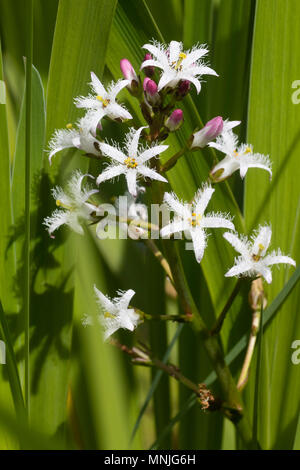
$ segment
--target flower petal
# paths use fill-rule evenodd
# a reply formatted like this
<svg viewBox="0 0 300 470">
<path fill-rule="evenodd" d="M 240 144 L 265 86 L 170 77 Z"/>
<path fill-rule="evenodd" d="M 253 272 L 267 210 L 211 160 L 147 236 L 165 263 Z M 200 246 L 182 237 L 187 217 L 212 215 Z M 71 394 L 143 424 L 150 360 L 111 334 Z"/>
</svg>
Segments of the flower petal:
<svg viewBox="0 0 300 470">
<path fill-rule="evenodd" d="M 130 81 L 128 80 L 118 80 L 114 85 L 110 87 L 109 92 L 109 98 L 114 101 L 121 90 L 127 86 L 130 85 Z"/>
<path fill-rule="evenodd" d="M 201 221 L 201 227 L 206 228 L 225 228 L 233 230 L 235 229 L 234 224 L 228 218 L 220 216 L 216 216 L 208 214 L 208 215 L 202 218 Z"/>
<path fill-rule="evenodd" d="M 110 166 L 100 174 L 99 175 L 97 178 L 96 183 L 98 185 L 103 182 L 107 180 L 112 179 L 124 173 L 125 173 L 124 165 L 112 165 L 114 166 Z"/>
<path fill-rule="evenodd" d="M 127 309 L 132 298 L 135 294 L 135 291 L 131 289 L 130 289 L 125 292 L 121 292 L 120 295 L 120 296 L 117 301 L 117 307 L 121 309 Z"/>
<path fill-rule="evenodd" d="M 190 231 L 193 243 L 194 250 L 196 259 L 198 263 L 200 263 L 203 257 L 205 248 L 207 243 L 206 242 L 206 236 L 205 231 L 200 228 L 195 229 Z"/>
<path fill-rule="evenodd" d="M 295 266 L 296 266 L 296 263 L 291 257 L 283 255 L 277 255 L 269 254 L 271 255 L 267 255 L 263 260 L 264 263 L 268 266 L 276 264 L 289 264 Z"/>
<path fill-rule="evenodd" d="M 228 271 L 225 273 L 225 277 L 229 277 L 238 276 L 241 274 L 247 273 L 247 272 L 252 270 L 253 269 L 253 265 L 250 263 L 246 261 L 241 261 L 235 265 Z"/>
<path fill-rule="evenodd" d="M 267 226 L 260 226 L 257 234 L 253 239 L 252 249 L 252 253 L 256 255 L 260 253 L 260 256 L 264 256 L 271 242 L 272 230 L 270 226 L 266 225 Z"/>
<path fill-rule="evenodd" d="M 129 169 L 126 173 L 126 177 L 128 188 L 129 193 L 133 196 L 136 197 L 137 195 L 137 186 L 136 182 L 137 176 L 137 171 L 133 169 Z"/>
<path fill-rule="evenodd" d="M 201 57 L 203 57 L 209 52 L 207 48 L 206 47 L 202 47 L 200 46 L 199 48 L 195 48 L 194 50 L 187 54 L 187 56 L 182 62 L 183 67 L 186 67 L 192 65 L 192 64 L 197 62 Z"/>
<path fill-rule="evenodd" d="M 169 206 L 170 210 L 172 210 L 178 215 L 184 219 L 189 219 L 187 218 L 191 217 L 191 212 L 188 204 L 186 203 L 181 202 L 175 194 L 176 193 L 169 193 L 167 191 L 164 195 L 164 203 L 165 203 Z"/>
<path fill-rule="evenodd" d="M 146 150 L 142 153 L 139 155 L 138 159 L 140 163 L 143 163 L 147 161 L 153 157 L 164 152 L 164 151 L 168 149 L 169 146 L 167 145 L 157 145 L 159 146 L 152 147 Z"/>
<path fill-rule="evenodd" d="M 189 225 L 187 221 L 183 220 L 174 220 L 169 224 L 163 227 L 160 232 L 162 238 L 166 238 L 170 236 L 172 234 L 181 232 L 186 230 L 189 229 Z"/>
<path fill-rule="evenodd" d="M 120 163 L 124 163 L 125 158 L 126 160 L 126 155 L 120 150 L 117 148 L 106 143 L 99 143 L 99 145 L 101 153 L 110 158 Z"/>
<path fill-rule="evenodd" d="M 237 235 L 230 232 L 223 233 L 223 237 L 233 246 L 236 251 L 240 253 L 243 257 L 248 258 L 251 256 L 249 252 L 249 242 L 248 244 L 246 240 L 241 240 Z"/>
<path fill-rule="evenodd" d="M 144 165 L 138 165 L 137 169 L 138 173 L 145 177 L 163 182 L 168 182 L 168 180 L 164 177 L 158 173 L 154 170 Z"/>
<path fill-rule="evenodd" d="M 174 62 L 176 63 L 178 61 L 180 52 L 181 52 L 182 48 L 182 43 L 177 41 L 174 41 L 174 40 L 170 42 L 169 47 L 169 62 L 172 64 Z"/>
<path fill-rule="evenodd" d="M 112 314 L 114 314 L 116 310 L 114 303 L 106 296 L 94 285 L 94 291 L 96 295 L 98 304 L 100 305 L 103 310 L 108 312 Z"/>
<path fill-rule="evenodd" d="M 157 45 L 151 44 L 146 44 L 142 46 L 142 48 L 148 50 L 153 56 L 157 58 L 158 61 L 162 63 L 163 66 L 168 66 L 168 58 L 166 53 L 163 48 L 161 44 L 157 43 L 155 44 Z"/>
<path fill-rule="evenodd" d="M 93 90 L 97 96 L 98 95 L 99 95 L 103 97 L 107 95 L 107 93 L 104 87 L 99 79 L 94 72 L 91 72 L 91 83 Z"/>
<path fill-rule="evenodd" d="M 209 185 L 205 185 L 200 189 L 198 190 L 194 198 L 195 208 L 195 212 L 198 214 L 204 214 L 204 212 L 215 190 Z"/>
<path fill-rule="evenodd" d="M 132 135 L 132 139 L 130 143 L 129 142 L 127 148 L 128 150 L 128 156 L 136 158 L 138 154 L 138 146 L 141 133 L 147 126 L 142 126 L 133 134 Z"/>
</svg>

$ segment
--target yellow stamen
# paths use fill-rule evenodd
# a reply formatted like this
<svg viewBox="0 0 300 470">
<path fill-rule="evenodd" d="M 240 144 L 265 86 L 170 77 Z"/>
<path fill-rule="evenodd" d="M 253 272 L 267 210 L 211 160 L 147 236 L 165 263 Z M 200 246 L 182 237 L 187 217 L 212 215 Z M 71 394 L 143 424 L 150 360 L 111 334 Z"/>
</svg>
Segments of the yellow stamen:
<svg viewBox="0 0 300 470">
<path fill-rule="evenodd" d="M 238 157 L 239 155 L 239 154 L 235 149 L 234 152 L 233 152 L 235 157 Z"/>
<path fill-rule="evenodd" d="M 261 259 L 261 253 L 264 249 L 265 247 L 260 242 L 258 246 L 259 248 L 258 254 L 253 254 L 252 256 L 253 260 L 257 262 L 258 261 Z"/>
<path fill-rule="evenodd" d="M 138 164 L 135 158 L 131 157 L 128 157 L 124 162 L 127 166 L 127 168 L 136 168 Z"/>
<path fill-rule="evenodd" d="M 65 204 L 60 200 L 58 200 L 60 199 L 56 200 L 56 205 L 59 207 L 65 208 L 66 209 L 71 210 L 73 209 L 69 206 Z"/>
<path fill-rule="evenodd" d="M 182 65 L 181 64 L 183 60 L 184 59 L 188 56 L 183 52 L 180 52 L 179 55 L 179 60 L 178 58 L 177 62 L 172 62 L 172 66 L 176 69 L 174 70 L 180 70 L 182 69 Z"/>
<path fill-rule="evenodd" d="M 67 125 L 66 123 L 66 128 L 68 129 L 72 129 L 73 127 L 72 123 L 68 123 Z"/>
<path fill-rule="evenodd" d="M 108 99 L 103 99 L 103 97 L 99 95 L 97 95 L 96 98 L 98 101 L 102 102 L 103 107 L 107 107 L 110 102 L 110 100 Z"/>
<path fill-rule="evenodd" d="M 107 318 L 114 318 L 114 317 L 111 313 L 107 312 L 104 312 L 104 317 Z"/>
<path fill-rule="evenodd" d="M 192 214 L 192 217 L 188 219 L 189 223 L 194 227 L 201 224 L 200 223 L 200 222 L 202 218 L 202 215 L 200 214 L 197 215 L 194 211 Z"/>
<path fill-rule="evenodd" d="M 252 151 L 250 147 L 248 147 L 246 148 L 244 153 L 246 154 L 247 153 L 251 153 Z"/>
</svg>

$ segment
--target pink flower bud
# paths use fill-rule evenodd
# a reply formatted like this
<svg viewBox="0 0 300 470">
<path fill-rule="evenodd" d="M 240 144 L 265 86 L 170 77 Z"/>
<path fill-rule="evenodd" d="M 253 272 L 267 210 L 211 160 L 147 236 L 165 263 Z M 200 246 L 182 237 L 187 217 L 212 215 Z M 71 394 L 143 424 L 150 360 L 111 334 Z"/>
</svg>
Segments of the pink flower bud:
<svg viewBox="0 0 300 470">
<path fill-rule="evenodd" d="M 148 95 L 149 94 L 152 97 L 157 93 L 158 87 L 156 83 L 152 80 L 150 78 L 146 77 L 144 80 L 143 87 L 144 85 L 144 89 Z"/>
<path fill-rule="evenodd" d="M 184 119 L 183 115 L 183 111 L 180 109 L 175 109 L 166 121 L 165 124 L 165 125 L 171 132 L 175 131 L 180 128 L 183 123 Z"/>
<path fill-rule="evenodd" d="M 155 70 L 153 66 L 149 66 L 144 68 L 144 72 L 147 77 L 152 77 L 154 75 L 155 71 Z M 143 62 L 147 60 L 152 60 L 152 55 L 150 53 L 146 53 L 144 57 L 144 58 Z"/>
<path fill-rule="evenodd" d="M 189 93 L 190 89 L 190 81 L 186 80 L 184 80 L 179 83 L 176 94 L 179 99 L 182 99 Z"/>
<path fill-rule="evenodd" d="M 138 78 L 134 69 L 132 65 L 128 59 L 122 59 L 120 62 L 120 68 L 123 75 L 125 79 L 129 80 L 131 83 L 134 79 L 134 81 L 138 82 Z"/>
<path fill-rule="evenodd" d="M 210 142 L 220 135 L 222 133 L 224 124 L 222 117 L 218 116 L 207 122 L 203 129 L 193 134 L 193 140 L 190 148 L 202 148 L 206 146 Z"/>
<path fill-rule="evenodd" d="M 148 100 L 149 104 L 155 104 L 160 100 L 160 96 L 158 92 L 158 87 L 156 83 L 152 80 L 150 78 L 146 77 L 144 80 L 143 85 L 147 100 Z"/>
</svg>

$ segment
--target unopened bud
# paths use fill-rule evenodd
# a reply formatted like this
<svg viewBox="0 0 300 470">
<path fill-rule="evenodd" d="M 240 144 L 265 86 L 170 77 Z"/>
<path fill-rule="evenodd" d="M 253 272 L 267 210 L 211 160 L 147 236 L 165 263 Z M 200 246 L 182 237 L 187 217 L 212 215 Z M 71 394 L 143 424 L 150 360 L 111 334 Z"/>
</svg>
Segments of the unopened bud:
<svg viewBox="0 0 300 470">
<path fill-rule="evenodd" d="M 175 109 L 169 117 L 165 122 L 165 126 L 172 132 L 177 130 L 180 128 L 184 121 L 183 111 L 180 109 Z"/>
<path fill-rule="evenodd" d="M 138 82 L 138 78 L 134 69 L 132 65 L 128 59 L 122 59 L 120 62 L 120 68 L 124 78 L 130 81 L 134 80 L 137 82 Z"/>
<path fill-rule="evenodd" d="M 177 100 L 181 100 L 182 99 L 189 93 L 190 89 L 190 81 L 186 80 L 184 80 L 179 83 L 179 84 L 176 91 L 176 96 Z"/>
<path fill-rule="evenodd" d="M 147 77 L 153 77 L 153 76 L 155 72 L 154 66 L 149 66 L 144 68 L 144 72 Z M 152 60 L 152 55 L 150 53 L 146 53 L 144 57 L 143 63 L 144 62 L 148 60 Z"/>
<path fill-rule="evenodd" d="M 264 291 L 262 279 L 261 277 L 258 278 L 251 282 L 251 288 L 249 294 L 249 302 L 252 310 L 256 311 L 260 311 L 262 304 L 264 309 L 266 308 L 267 304 L 267 299 Z"/>
<path fill-rule="evenodd" d="M 191 148 L 202 148 L 204 147 L 222 133 L 223 129 L 223 121 L 222 117 L 218 116 L 207 122 L 203 129 L 193 134 L 193 139 L 191 144 Z"/>
<path fill-rule="evenodd" d="M 122 59 L 120 62 L 120 68 L 124 78 L 130 82 L 127 88 L 133 96 L 137 96 L 141 92 L 140 87 L 140 81 L 132 65 L 128 59 Z"/>
<path fill-rule="evenodd" d="M 160 101 L 160 96 L 158 92 L 158 87 L 156 83 L 152 80 L 150 78 L 146 77 L 144 80 L 143 85 L 147 100 L 151 105 L 156 104 Z"/>
</svg>

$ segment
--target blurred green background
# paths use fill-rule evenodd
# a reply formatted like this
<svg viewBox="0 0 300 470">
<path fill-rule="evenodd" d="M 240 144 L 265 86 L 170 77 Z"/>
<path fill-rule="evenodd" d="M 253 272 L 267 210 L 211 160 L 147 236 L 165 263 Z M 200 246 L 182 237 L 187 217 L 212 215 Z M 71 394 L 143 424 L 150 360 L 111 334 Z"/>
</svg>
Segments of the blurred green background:
<svg viewBox="0 0 300 470">
<path fill-rule="evenodd" d="M 242 446 L 231 423 L 218 414 L 203 413 L 189 392 L 173 380 L 148 368 L 132 367 L 127 357 L 102 342 L 100 331 L 82 328 L 81 319 L 84 314 L 97 314 L 92 284 L 111 295 L 118 289 L 132 288 L 137 292 L 133 304 L 151 314 L 178 313 L 177 301 L 167 287 L 163 272 L 143 243 L 129 240 L 97 240 L 92 230 L 81 237 L 64 230 L 51 240 L 41 222 L 55 207 L 49 190 L 53 185 L 66 179 L 73 168 L 79 167 L 97 174 L 97 166 L 73 151 L 65 151 L 54 158 L 50 169 L 45 151 L 52 132 L 81 115 L 72 103 L 75 96 L 87 93 L 91 69 L 106 82 L 120 77 L 119 61 L 126 56 L 138 71 L 144 55 L 141 46 L 153 38 L 167 42 L 173 39 L 183 41 L 186 50 L 197 43 L 208 43 L 210 64 L 219 73 L 219 78 L 208 78 L 199 96 L 194 93 L 182 104 L 185 120 L 183 128 L 169 139 L 170 150 L 164 159 L 176 152 L 195 128 L 215 116 L 242 121 L 238 137 L 252 143 L 257 151 L 270 155 L 273 165 L 273 180 L 253 169 L 242 183 L 238 175 L 217 187 L 213 209 L 235 213 L 236 228 L 247 231 L 268 220 L 273 226 L 273 245 L 299 261 L 299 168 L 300 106 L 292 102 L 292 82 L 300 80 L 299 39 L 300 1 L 293 0 L 33 0 L 33 64 L 31 80 L 30 226 L 30 329 L 26 323 L 26 244 L 23 237 L 26 218 L 24 199 L 26 150 L 25 61 L 30 47 L 30 0 L 0 0 L 0 75 L 7 87 L 6 105 L 0 104 L 0 298 L 2 303 L 0 336 L 7 344 L 7 364 L 0 367 L 0 448 L 138 449 L 158 448 L 191 449 L 236 449 Z M 250 416 L 255 406 L 258 422 L 258 438 L 262 449 L 300 449 L 300 366 L 291 362 L 292 342 L 300 337 L 298 270 L 291 292 L 264 327 L 258 401 L 255 401 L 255 358 L 244 397 Z M 213 234 L 203 261 L 199 267 L 190 253 L 180 246 L 183 263 L 196 303 L 208 324 L 212 325 L 234 286 L 234 280 L 225 279 L 223 274 L 233 260 L 233 252 L 223 242 L 220 234 Z M 121 332 L 120 339 L 129 345 L 138 339 L 150 344 L 157 356 L 163 358 L 175 334 L 175 339 L 168 351 L 169 359 L 180 367 L 185 375 L 196 382 L 213 382 L 212 370 L 199 339 L 189 325 L 182 327 L 158 323 L 139 327 L 136 336 Z M 222 332 L 223 353 L 235 358 L 230 366 L 236 378 L 241 366 L 245 341 L 252 320 L 245 290 L 234 303 Z M 212 162 L 206 150 L 185 155 L 169 174 L 170 185 L 179 196 L 189 200 L 207 175 Z M 291 268 L 274 271 L 274 281 L 267 289 L 269 306 L 281 291 L 292 274 Z M 30 430 L 22 419 L 26 360 L 30 365 Z M 120 96 L 137 120 L 143 121 L 138 105 L 125 90 Z M 123 181 L 113 185 L 106 185 L 101 195 L 103 202 L 124 190 Z M 104 128 L 105 135 L 119 139 L 125 129 L 113 124 Z M 26 350 L 24 335 L 27 327 L 30 338 L 30 356 Z M 210 387 L 219 392 L 216 381 Z"/>
</svg>

